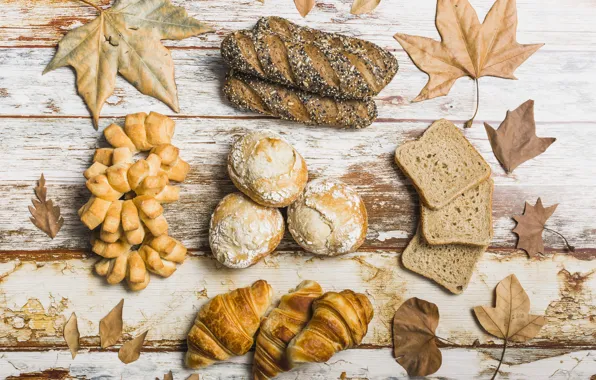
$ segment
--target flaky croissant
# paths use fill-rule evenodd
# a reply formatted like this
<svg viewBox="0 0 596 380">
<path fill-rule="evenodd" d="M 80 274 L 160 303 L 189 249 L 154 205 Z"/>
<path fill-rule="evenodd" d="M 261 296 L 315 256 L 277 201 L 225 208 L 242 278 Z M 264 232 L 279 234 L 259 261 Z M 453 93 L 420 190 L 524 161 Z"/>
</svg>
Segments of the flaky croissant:
<svg viewBox="0 0 596 380">
<path fill-rule="evenodd" d="M 314 300 L 320 297 L 323 292 L 321 287 L 317 282 L 306 280 L 301 282 L 295 290 L 283 296 L 278 306 L 270 312 L 268 316 L 261 322 L 260 330 L 256 342 L 256 348 L 253 365 L 253 379 L 258 380 L 271 379 L 280 373 L 290 370 L 286 355 L 286 350 L 289 343 L 304 327 L 312 315 L 311 307 Z"/>
<path fill-rule="evenodd" d="M 373 311 L 372 304 L 364 294 L 354 292 L 350 290 L 344 290 L 340 292 L 327 292 L 313 303 L 313 316 L 305 327 L 289 344 L 287 354 L 290 367 L 293 368 L 301 364 L 311 362 L 326 362 L 336 353 L 360 344 L 368 329 L 368 325 L 372 319 Z"/>
<path fill-rule="evenodd" d="M 201 308 L 187 337 L 188 350 L 185 359 L 186 365 L 191 368 L 200 368 L 205 367 L 217 361 L 225 360 L 233 356 L 243 355 L 249 351 L 254 341 L 254 336 L 259 326 L 261 318 L 270 306 L 272 294 L 272 290 L 269 284 L 263 280 L 258 280 L 249 287 L 240 288 L 227 293 L 218 295 Z"/>
</svg>

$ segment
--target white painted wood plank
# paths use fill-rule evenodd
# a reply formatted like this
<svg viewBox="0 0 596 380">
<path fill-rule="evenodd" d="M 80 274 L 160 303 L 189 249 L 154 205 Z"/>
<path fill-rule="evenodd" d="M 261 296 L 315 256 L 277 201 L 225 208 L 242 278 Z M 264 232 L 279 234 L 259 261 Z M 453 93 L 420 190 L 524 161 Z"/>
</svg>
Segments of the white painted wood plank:
<svg viewBox="0 0 596 380">
<path fill-rule="evenodd" d="M 95 379 L 143 379 L 152 380 L 156 378 L 162 379 L 164 374 L 171 370 L 175 380 L 182 380 L 197 372 L 203 380 L 238 379 L 249 379 L 252 362 L 252 353 L 223 363 L 219 363 L 198 371 L 190 371 L 182 366 L 183 354 L 178 352 L 165 352 L 161 353 L 147 352 L 142 353 L 140 359 L 132 364 L 126 365 L 118 361 L 116 352 L 82 352 L 73 361 L 68 353 L 61 350 L 43 353 L 21 352 L 10 352 L 0 355 L 0 373 L 12 376 L 38 375 L 40 380 L 51 379 L 52 369 L 54 374 L 69 375 L 76 378 Z M 596 367 L 596 350 L 584 350 L 573 352 L 543 349 L 529 350 L 509 348 L 500 373 L 507 379 L 525 379 L 584 380 L 593 375 Z M 364 380 L 405 379 L 408 375 L 392 356 L 390 349 L 376 350 L 353 349 L 336 354 L 329 362 L 322 364 L 308 364 L 275 378 L 281 380 L 311 379 L 315 380 L 338 379 L 345 373 L 344 379 L 353 380 Z M 487 378 L 494 372 L 497 356 L 501 353 L 497 349 L 442 348 L 443 364 L 439 371 L 428 378 L 459 380 Z"/>
<path fill-rule="evenodd" d="M 596 55 L 589 52 L 559 52 L 555 54 L 539 51 L 516 71 L 517 81 L 488 77 L 480 79 L 481 105 L 476 125 L 481 128 L 482 120 L 501 121 L 507 109 L 514 109 L 529 98 L 536 100 L 536 120 L 541 121 L 564 123 L 575 121 L 593 122 L 596 118 L 596 94 L 593 90 L 596 86 Z M 52 58 L 53 49 L 0 49 L 0 115 L 27 116 L 76 116 L 89 117 L 89 113 L 80 97 L 76 94 L 74 71 L 67 68 L 62 68 L 41 76 L 43 69 Z M 459 79 L 448 96 L 418 103 L 410 103 L 427 82 L 427 75 L 416 68 L 404 52 L 396 52 L 401 67 L 398 74 L 377 98 L 380 119 L 410 119 L 433 120 L 444 117 L 463 122 L 472 116 L 475 104 L 475 88 L 472 80 L 468 78 Z M 253 116 L 257 115 L 237 110 L 227 103 L 221 93 L 221 86 L 227 69 L 217 50 L 173 50 L 172 54 L 176 65 L 176 79 L 178 87 L 181 115 L 204 116 Z M 140 110 L 152 110 L 167 114 L 174 114 L 167 106 L 152 98 L 141 94 L 122 78 L 118 76 L 115 92 L 103 109 L 102 116 L 120 116 Z M 89 119 L 80 122 L 91 128 Z"/>
<path fill-rule="evenodd" d="M 172 233 L 192 249 L 208 247 L 207 231 L 210 214 L 224 194 L 234 191 L 225 166 L 230 144 L 246 130 L 269 128 L 282 134 L 293 143 L 306 160 L 311 178 L 325 176 L 340 179 L 355 187 L 363 196 L 369 212 L 370 225 L 366 247 L 403 247 L 415 229 L 418 212 L 418 198 L 410 183 L 393 162 L 393 154 L 397 146 L 420 135 L 429 122 L 377 123 L 367 129 L 356 131 L 342 131 L 326 128 L 311 128 L 274 120 L 229 120 L 177 119 L 177 130 L 173 141 L 181 150 L 182 157 L 190 162 L 192 170 L 186 182 L 181 185 L 182 192 L 180 202 L 165 206 Z M 0 129 L 3 148 L 0 152 L 0 197 L 5 217 L 0 219 L 0 250 L 45 249 L 86 249 L 89 233 L 78 219 L 76 210 L 85 203 L 90 193 L 86 190 L 82 173 L 90 164 L 94 148 L 107 145 L 100 135 L 80 119 L 3 119 Z M 546 205 L 561 203 L 548 225 L 564 234 L 579 251 L 596 247 L 596 232 L 593 228 L 593 211 L 596 207 L 596 194 L 592 191 L 596 183 L 596 157 L 583 145 L 592 138 L 592 124 L 552 124 L 538 124 L 538 133 L 542 136 L 552 136 L 558 139 L 544 154 L 523 164 L 511 175 L 506 175 L 493 155 L 483 127 L 477 126 L 464 132 L 492 167 L 495 184 L 494 207 L 495 247 L 513 248 L 517 238 L 511 231 L 515 224 L 510 217 L 523 211 L 524 201 L 535 202 L 540 195 Z M 30 223 L 27 210 L 37 180 L 43 171 L 48 182 L 49 194 L 62 208 L 65 224 L 57 238 L 51 241 Z M 562 249 L 563 243 L 556 235 L 545 233 L 548 247 Z M 288 237 L 283 243 L 282 248 L 296 247 Z M 103 123 L 124 121 L 121 119 L 111 119 Z"/>
<path fill-rule="evenodd" d="M 135 336 L 149 329 L 147 340 L 155 349 L 181 346 L 199 308 L 211 297 L 238 287 L 246 286 L 259 279 L 264 279 L 272 285 L 276 299 L 305 279 L 317 280 L 325 290 L 342 290 L 347 288 L 368 294 L 373 304 L 375 315 L 362 344 L 376 346 L 389 346 L 391 342 L 391 322 L 394 313 L 402 302 L 415 296 L 437 303 L 441 317 L 436 334 L 458 345 L 471 345 L 477 340 L 482 344 L 499 344 L 499 340 L 483 332 L 472 313 L 472 306 L 492 304 L 496 283 L 514 272 L 531 298 L 531 313 L 545 315 L 547 322 L 536 337 L 523 345 L 557 348 L 564 346 L 594 346 L 596 306 L 593 301 L 593 291 L 596 287 L 596 260 L 584 261 L 560 253 L 542 261 L 530 261 L 523 255 L 500 256 L 494 253 L 486 253 L 478 264 L 468 289 L 461 295 L 452 295 L 434 283 L 402 268 L 397 254 L 388 252 L 358 253 L 336 258 L 316 259 L 293 252 L 284 252 L 266 259 L 253 267 L 243 270 L 223 269 L 213 257 L 191 255 L 169 279 L 160 279 L 153 276 L 148 287 L 140 293 L 131 293 L 122 285 L 108 286 L 104 279 L 94 274 L 92 267 L 97 258 L 63 260 L 38 257 L 36 262 L 25 257 L 0 264 L 0 315 L 0 349 L 15 346 L 40 349 L 64 346 L 62 326 L 73 311 L 77 313 L 83 346 L 98 347 L 98 325 L 100 320 L 124 297 L 124 329 L 126 336 Z"/>
<path fill-rule="evenodd" d="M 400 48 L 392 36 L 398 32 L 439 39 L 434 23 L 436 2 L 431 0 L 412 2 L 404 1 L 382 2 L 373 14 L 355 17 L 349 13 L 352 0 L 318 0 L 315 7 L 306 19 L 302 19 L 296 10 L 292 0 L 265 0 L 264 4 L 254 0 L 223 0 L 213 1 L 173 0 L 175 4 L 184 6 L 191 15 L 214 26 L 217 33 L 189 39 L 179 42 L 167 41 L 169 46 L 218 47 L 223 36 L 233 30 L 251 28 L 259 17 L 273 15 L 285 17 L 295 22 L 328 31 L 343 33 L 367 39 L 388 48 Z M 595 35 L 596 29 L 591 20 L 596 19 L 596 8 L 592 0 L 546 0 L 538 2 L 531 0 L 517 0 L 519 22 L 517 39 L 522 43 L 546 43 L 545 50 L 560 51 L 596 50 Z M 65 32 L 96 17 L 96 11 L 90 7 L 67 0 L 13 0 L 3 5 L 3 11 L 0 15 L 0 39 L 3 46 L 54 46 Z M 472 0 L 472 4 L 482 20 L 494 2 L 493 0 Z M 110 0 L 95 0 L 97 4 L 109 4 Z"/>
</svg>

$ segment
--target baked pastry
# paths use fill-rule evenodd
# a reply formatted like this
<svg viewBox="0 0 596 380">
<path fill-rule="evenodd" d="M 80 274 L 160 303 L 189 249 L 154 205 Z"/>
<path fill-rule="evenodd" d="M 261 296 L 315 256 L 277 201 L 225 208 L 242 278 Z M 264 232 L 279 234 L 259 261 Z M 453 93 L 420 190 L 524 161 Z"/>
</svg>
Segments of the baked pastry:
<svg viewBox="0 0 596 380">
<path fill-rule="evenodd" d="M 252 371 L 254 380 L 264 380 L 273 378 L 280 373 L 290 370 L 286 355 L 286 350 L 289 343 L 303 328 L 311 317 L 312 313 L 311 306 L 313 301 L 323 294 L 321 286 L 315 281 L 306 280 L 301 282 L 295 290 L 282 296 L 279 304 L 261 323 L 260 330 L 256 340 L 256 347 Z"/>
<path fill-rule="evenodd" d="M 293 237 L 306 251 L 321 255 L 333 256 L 353 252 L 361 246 L 365 239 L 368 225 L 366 209 L 364 203 L 355 190 L 340 182 L 327 179 L 318 179 L 308 183 L 303 194 L 288 209 L 288 228 Z"/>
<path fill-rule="evenodd" d="M 335 353 L 355 346 L 361 343 L 368 330 L 368 325 L 373 317 L 373 310 L 371 302 L 366 295 L 348 290 L 344 290 L 340 292 L 327 292 L 313 303 L 313 316 L 304 328 L 290 343 L 287 350 L 287 354 L 290 367 L 294 368 L 303 363 L 316 362 L 320 363 L 328 361 Z"/>
<path fill-rule="evenodd" d="M 392 79 L 398 70 L 397 60 L 392 54 L 372 43 L 359 39 L 321 31 L 297 25 L 279 17 L 262 17 L 252 31 L 244 30 L 231 33 L 222 41 L 221 52 L 223 57 L 232 68 L 245 73 L 287 86 L 298 88 L 304 91 L 337 98 L 363 99 L 377 95 Z"/>
<path fill-rule="evenodd" d="M 222 361 L 234 356 L 240 356 L 246 354 L 253 345 L 255 335 L 259 327 L 260 321 L 271 304 L 272 292 L 271 286 L 265 280 L 259 280 L 248 287 L 240 288 L 227 293 L 218 295 L 203 306 L 198 313 L 192 327 L 189 332 L 187 339 L 188 350 L 185 357 L 185 365 L 193 369 L 205 367 L 217 361 Z"/>
<path fill-rule="evenodd" d="M 286 120 L 294 121 L 310 125 L 322 125 L 343 128 L 363 128 L 371 125 L 377 116 L 377 108 L 375 102 L 371 99 L 351 99 L 345 100 L 322 96 L 277 84 L 232 70 L 228 74 L 224 83 L 223 92 L 226 97 L 232 104 L 241 109 L 259 113 Z"/>
<path fill-rule="evenodd" d="M 170 181 L 185 181 L 190 166 L 179 157 L 179 149 L 170 144 L 175 127 L 173 119 L 153 112 L 148 115 L 144 113 L 126 115 L 124 128 L 113 123 L 104 130 L 104 136 L 113 148 L 101 148 L 96 150 L 92 164 L 84 173 L 87 188 L 92 194 L 88 202 L 79 209 L 80 220 L 91 230 L 99 229 L 92 234 L 92 251 L 102 257 L 95 265 L 95 272 L 105 277 L 109 284 L 116 284 L 125 280 L 131 290 L 142 290 L 150 283 L 149 271 L 164 277 L 170 276 L 186 256 L 186 248 L 177 240 L 168 236 L 168 224 L 163 213 L 164 209 L 161 204 L 176 201 L 179 197 L 179 187 L 170 185 Z M 133 161 L 133 153 L 150 151 L 146 158 Z"/>
<path fill-rule="evenodd" d="M 224 265 L 231 268 L 245 268 L 254 264 L 275 250 L 284 235 L 284 221 L 279 209 L 262 206 L 254 202 L 242 193 L 237 192 L 225 196 L 217 206 L 211 217 L 209 236 L 210 247 L 216 259 Z"/>
<path fill-rule="evenodd" d="M 241 137 L 233 144 L 228 157 L 227 167 L 230 177 L 237 188 L 254 201 L 264 206 L 273 207 L 285 207 L 294 202 L 297 197 L 301 194 L 306 184 L 308 176 L 306 165 L 301 155 L 285 140 L 280 135 L 267 130 L 248 133 Z"/>
</svg>

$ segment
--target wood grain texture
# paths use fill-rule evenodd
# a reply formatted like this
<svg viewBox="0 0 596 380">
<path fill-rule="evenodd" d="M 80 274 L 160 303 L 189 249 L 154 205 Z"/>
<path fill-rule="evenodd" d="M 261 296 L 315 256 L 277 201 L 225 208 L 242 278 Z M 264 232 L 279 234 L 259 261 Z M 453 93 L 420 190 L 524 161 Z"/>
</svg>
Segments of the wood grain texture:
<svg viewBox="0 0 596 380">
<path fill-rule="evenodd" d="M 137 362 L 128 365 L 118 362 L 116 352 L 81 352 L 73 362 L 64 351 L 41 353 L 21 352 L 4 353 L 0 359 L 0 373 L 7 375 L 9 380 L 24 379 L 34 377 L 39 380 L 76 379 L 160 379 L 171 369 L 175 379 L 182 380 L 194 373 L 200 373 L 201 379 L 208 380 L 249 379 L 252 361 L 252 353 L 194 372 L 182 367 L 183 354 L 179 352 L 143 352 Z M 509 379 L 587 380 L 593 374 L 596 363 L 596 350 L 582 350 L 575 352 L 557 349 L 527 349 L 509 348 L 501 371 Z M 320 380 L 327 379 L 367 380 L 406 379 L 408 374 L 394 360 L 389 349 L 370 350 L 355 349 L 339 353 L 327 363 L 306 365 L 275 378 L 281 380 L 310 379 Z M 496 348 L 485 349 L 453 348 L 442 348 L 443 364 L 441 368 L 432 378 L 448 380 L 468 380 L 489 378 L 493 371 L 501 351 Z"/>
<path fill-rule="evenodd" d="M 596 287 L 596 260 L 585 261 L 558 254 L 545 261 L 528 261 L 524 255 L 501 256 L 492 252 L 485 254 L 478 264 L 468 289 L 460 296 L 451 295 L 434 283 L 401 267 L 398 254 L 389 252 L 364 252 L 331 259 L 313 259 L 309 256 L 290 251 L 276 254 L 245 270 L 234 270 L 223 267 L 209 255 L 191 255 L 169 279 L 152 278 L 148 288 L 138 293 L 129 292 L 123 285 L 111 286 L 93 272 L 93 264 L 98 258 L 39 261 L 15 260 L 0 264 L 1 289 L 0 296 L 0 314 L 5 316 L 0 322 L 0 349 L 7 350 L 30 348 L 41 350 L 56 348 L 66 349 L 62 336 L 62 327 L 73 310 L 77 312 L 82 347 L 95 349 L 99 346 L 98 327 L 100 319 L 124 297 L 124 332 L 126 337 L 132 337 L 149 329 L 145 345 L 159 349 L 180 349 L 199 308 L 210 298 L 238 287 L 246 286 L 260 278 L 270 282 L 277 299 L 305 279 L 316 280 L 327 291 L 349 289 L 367 294 L 373 304 L 375 315 L 363 344 L 372 347 L 386 347 L 391 345 L 391 322 L 394 312 L 404 300 L 416 295 L 438 305 L 441 317 L 437 334 L 460 346 L 472 346 L 476 340 L 488 346 L 501 343 L 482 331 L 472 313 L 472 306 L 492 304 L 496 284 L 512 272 L 516 274 L 532 301 L 531 313 L 546 315 L 547 322 L 536 338 L 517 347 L 590 347 L 595 350 L 596 324 L 592 317 L 596 314 L 593 291 Z M 27 292 L 21 291 L 27 283 Z"/>
<path fill-rule="evenodd" d="M 235 190 L 227 175 L 225 164 L 231 143 L 245 131 L 266 128 L 275 130 L 285 136 L 305 158 L 311 178 L 326 176 L 339 179 L 355 187 L 362 195 L 369 212 L 370 228 L 364 249 L 402 249 L 414 231 L 418 216 L 418 198 L 410 182 L 399 170 L 392 160 L 395 148 L 406 141 L 417 138 L 429 126 L 427 122 L 378 123 L 367 129 L 356 131 L 339 131 L 329 128 L 310 128 L 293 123 L 274 120 L 203 120 L 178 118 L 174 142 L 181 150 L 181 156 L 191 164 L 192 169 L 186 182 L 182 186 L 181 201 L 166 206 L 166 215 L 172 227 L 171 233 L 192 249 L 208 248 L 208 224 L 211 212 L 224 195 Z M 0 135 L 11 135 L 4 143 L 6 148 L 0 152 L 0 197 L 4 202 L 5 218 L 0 219 L 0 250 L 45 249 L 83 249 L 87 247 L 89 233 L 79 220 L 76 211 L 86 200 L 90 194 L 85 187 L 82 172 L 90 165 L 94 148 L 108 145 L 84 120 L 63 119 L 7 119 L 0 126 Z M 537 125 L 539 135 L 557 137 L 557 142 L 542 155 L 522 165 L 511 175 L 507 176 L 492 153 L 485 131 L 478 127 L 466 131 L 467 136 L 491 166 L 495 183 L 494 208 L 495 247 L 513 249 L 517 238 L 511 231 L 515 224 L 511 217 L 523 212 L 524 200 L 534 202 L 540 195 L 546 205 L 561 203 L 548 225 L 564 234 L 577 248 L 576 256 L 595 258 L 596 230 L 592 228 L 593 211 L 596 207 L 596 194 L 591 190 L 596 177 L 596 157 L 580 147 L 592 136 L 590 124 L 577 123 L 561 125 L 548 123 Z M 25 216 L 35 183 L 42 171 L 47 179 L 48 193 L 61 207 L 65 222 L 61 233 L 51 241 L 34 227 Z M 548 248 L 561 250 L 564 244 L 556 235 L 545 233 Z M 280 249 L 293 249 L 298 246 L 287 236 Z M 103 125 L 113 121 L 122 123 L 123 119 L 109 119 Z"/>
</svg>

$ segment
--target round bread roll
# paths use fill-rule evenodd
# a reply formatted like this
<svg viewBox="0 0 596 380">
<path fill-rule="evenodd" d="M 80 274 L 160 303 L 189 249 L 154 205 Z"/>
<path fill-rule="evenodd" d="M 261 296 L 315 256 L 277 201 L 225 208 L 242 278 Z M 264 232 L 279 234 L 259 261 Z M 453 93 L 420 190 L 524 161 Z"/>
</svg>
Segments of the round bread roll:
<svg viewBox="0 0 596 380">
<path fill-rule="evenodd" d="M 368 225 L 366 208 L 362 200 L 355 190 L 340 182 L 326 179 L 319 179 L 308 183 L 304 192 L 288 209 L 288 229 L 294 238 L 306 251 L 321 255 L 334 256 L 355 251 L 361 246 L 365 239 Z"/>
<path fill-rule="evenodd" d="M 308 178 L 306 163 L 300 154 L 286 141 L 276 133 L 267 130 L 248 133 L 237 140 L 233 145 L 228 158 L 228 172 L 233 182 L 237 188 L 256 202 L 262 205 L 270 207 L 285 207 L 294 202 L 303 190 Z"/>
<path fill-rule="evenodd" d="M 209 236 L 210 246 L 214 256 L 224 265 L 231 268 L 245 268 L 254 264 L 275 250 L 284 235 L 284 222 L 281 213 L 278 209 L 259 205 L 241 193 L 237 192 L 228 195 L 221 200 L 211 217 Z"/>
</svg>

